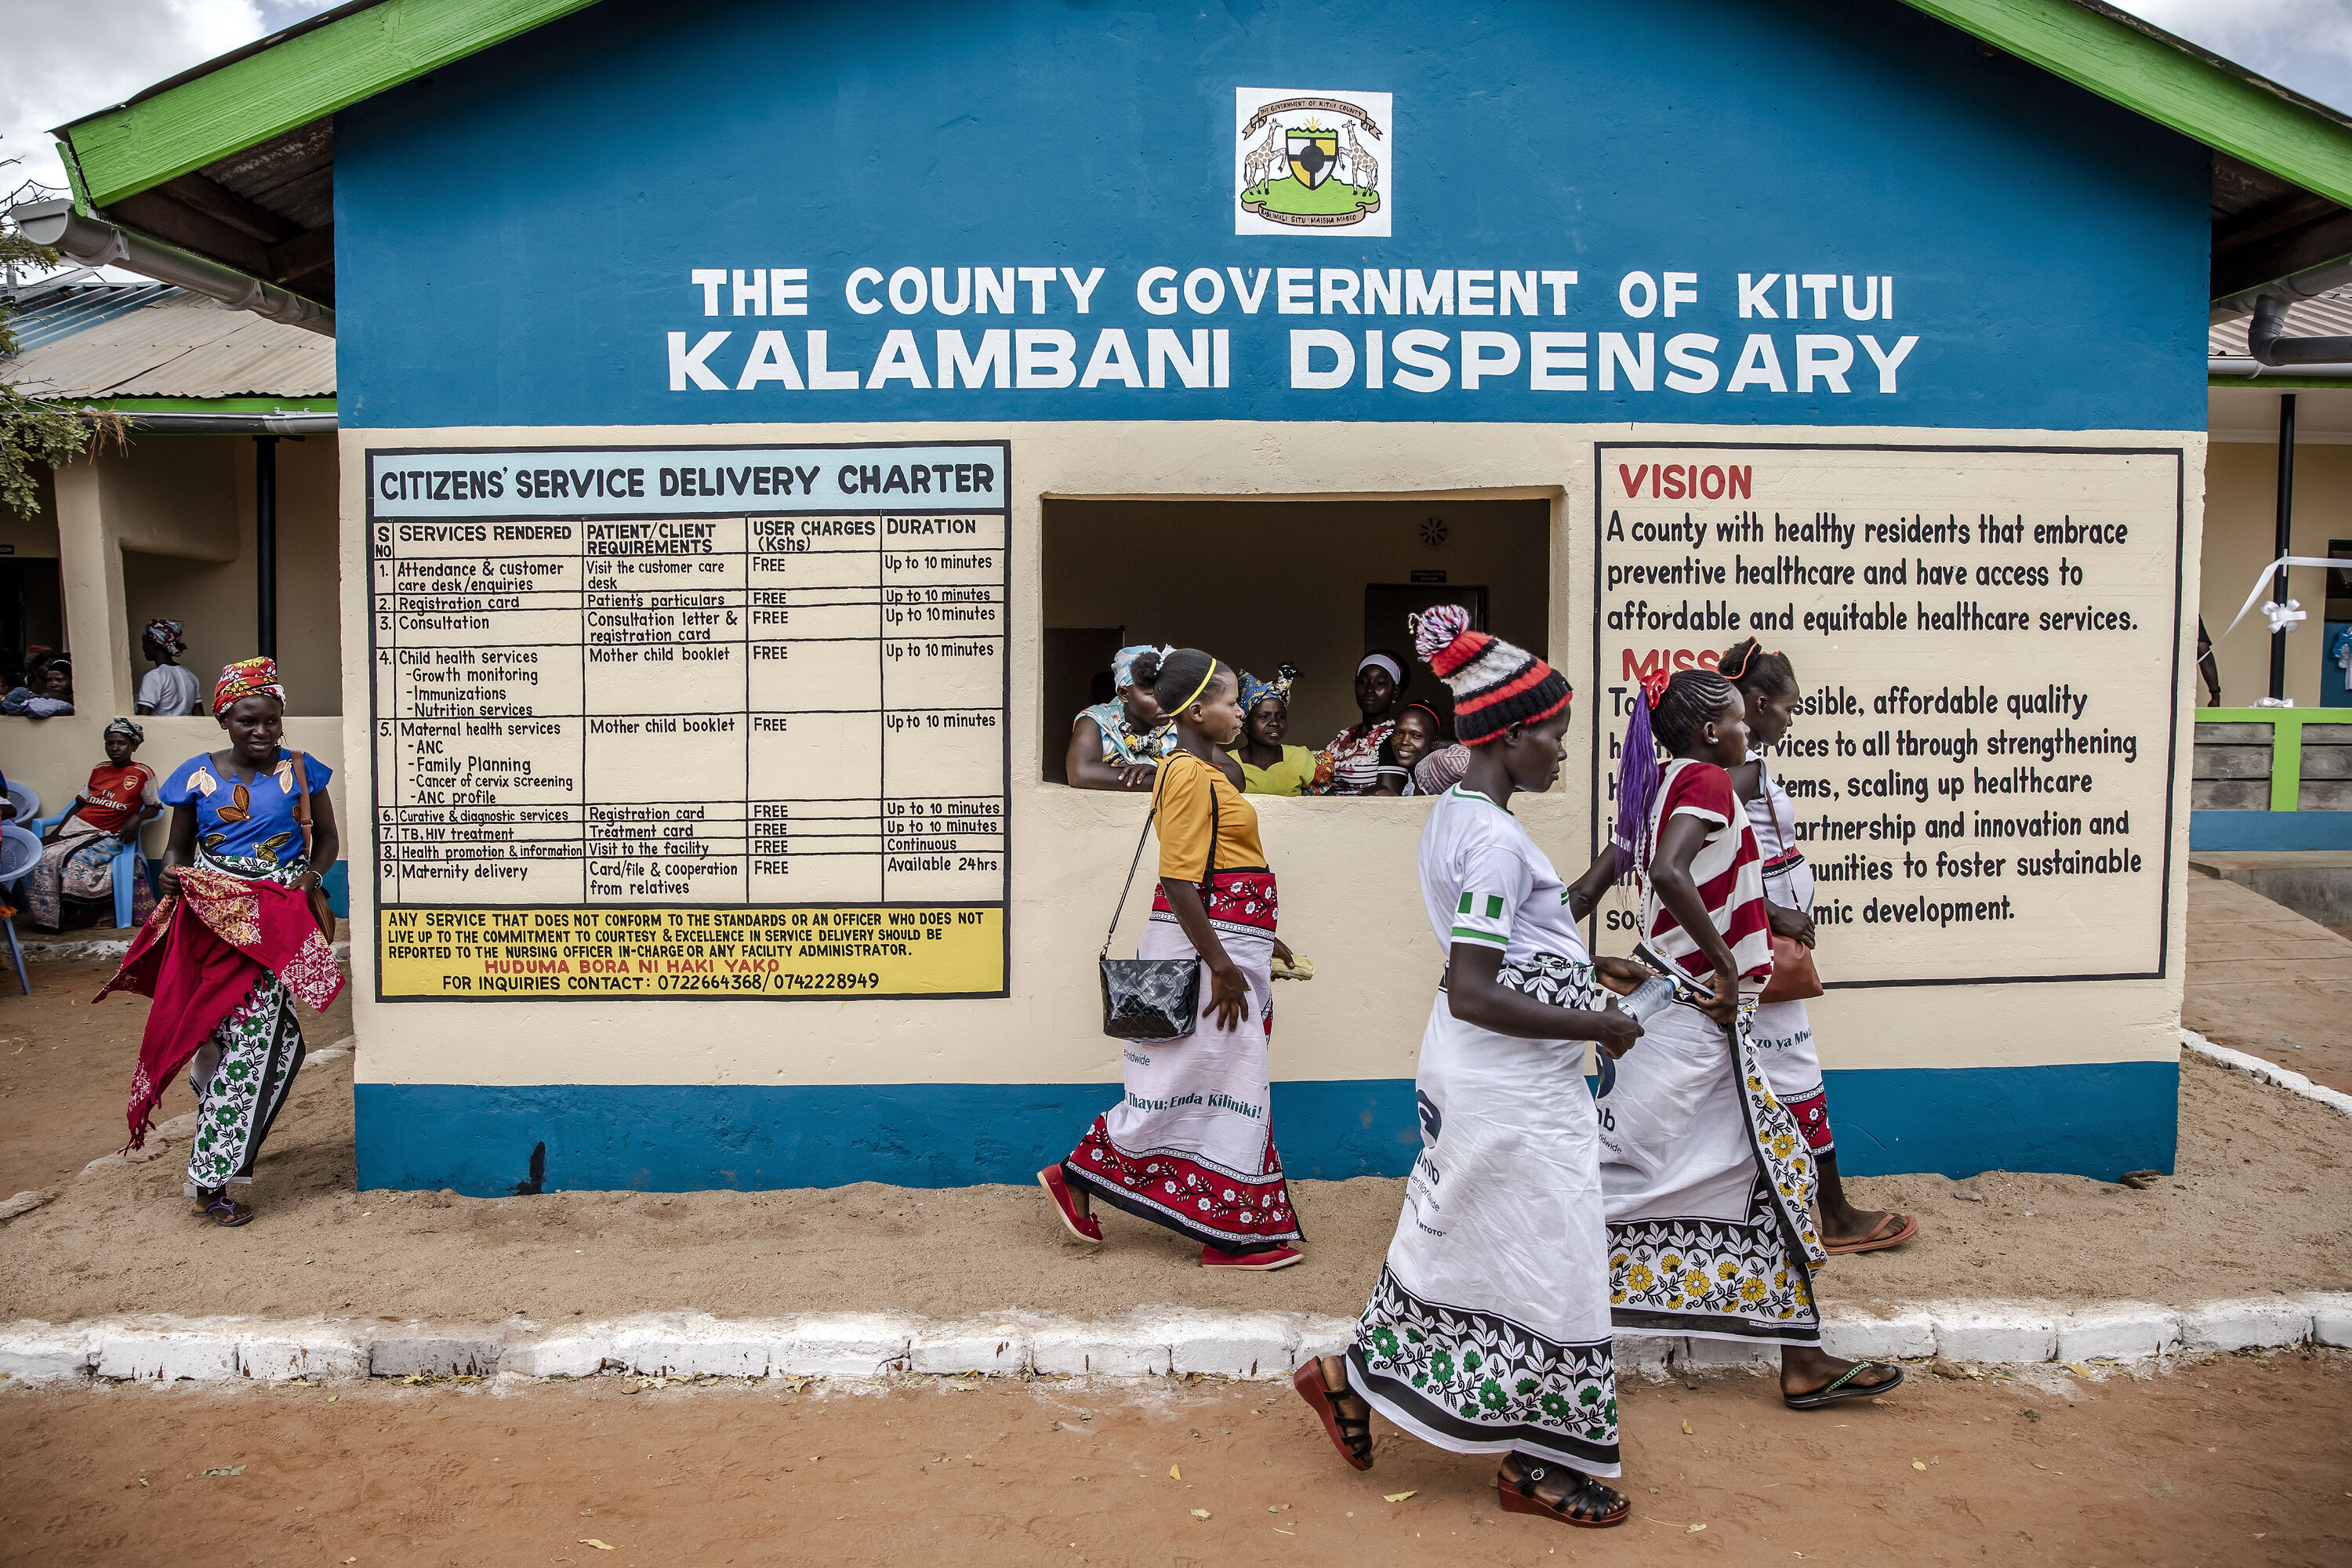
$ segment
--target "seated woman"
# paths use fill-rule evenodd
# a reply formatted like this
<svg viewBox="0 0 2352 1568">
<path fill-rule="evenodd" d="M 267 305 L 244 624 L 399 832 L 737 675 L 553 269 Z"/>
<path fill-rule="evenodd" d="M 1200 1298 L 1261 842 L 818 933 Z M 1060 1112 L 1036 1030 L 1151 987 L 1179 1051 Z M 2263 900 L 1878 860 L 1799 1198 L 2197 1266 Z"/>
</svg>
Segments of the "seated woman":
<svg viewBox="0 0 2352 1568">
<path fill-rule="evenodd" d="M 1289 716 L 1289 700 L 1298 671 L 1284 662 L 1272 681 L 1262 680 L 1243 670 L 1239 676 L 1244 725 L 1241 744 L 1229 754 L 1240 764 L 1244 793 L 1295 796 L 1321 794 L 1330 776 L 1329 760 L 1304 747 L 1285 744 Z"/>
<path fill-rule="evenodd" d="M 1151 789 L 1160 763 L 1177 744 L 1175 722 L 1161 712 L 1148 685 L 1138 685 L 1134 666 L 1140 655 L 1156 651 L 1150 644 L 1120 647 L 1111 666 L 1115 698 L 1083 710 L 1075 718 L 1066 763 L 1067 783 L 1075 788 L 1141 791 Z"/>
<path fill-rule="evenodd" d="M 29 717 L 37 719 L 69 715 L 74 712 L 71 662 L 65 655 L 51 655 L 41 662 L 28 665 L 22 683 L 0 698 L 0 714 Z"/>
<path fill-rule="evenodd" d="M 43 838 L 43 855 L 27 876 L 26 903 L 36 924 L 46 930 L 59 930 L 63 900 L 109 902 L 113 897 L 113 863 L 122 845 L 136 841 L 143 815 L 157 805 L 158 780 L 152 769 L 131 759 L 144 738 L 140 725 L 118 717 L 103 732 L 108 763 L 93 769 L 82 789 Z M 142 875 L 133 884 L 132 925 L 143 924 L 154 900 Z"/>
<path fill-rule="evenodd" d="M 1340 731 L 1325 751 L 1333 763 L 1333 776 L 1327 793 L 1336 795 L 1366 795 L 1378 792 L 1380 750 L 1396 725 L 1391 714 L 1405 687 L 1407 678 L 1402 662 L 1387 649 L 1374 649 L 1365 655 L 1356 672 L 1354 693 L 1361 717 L 1357 723 Z"/>
<path fill-rule="evenodd" d="M 1387 795 L 1412 795 L 1422 792 L 1416 786 L 1415 769 L 1422 759 L 1444 743 L 1444 722 L 1442 715 L 1430 704 L 1416 702 L 1408 705 L 1399 716 L 1394 730 L 1380 750 L 1377 794 Z"/>
</svg>

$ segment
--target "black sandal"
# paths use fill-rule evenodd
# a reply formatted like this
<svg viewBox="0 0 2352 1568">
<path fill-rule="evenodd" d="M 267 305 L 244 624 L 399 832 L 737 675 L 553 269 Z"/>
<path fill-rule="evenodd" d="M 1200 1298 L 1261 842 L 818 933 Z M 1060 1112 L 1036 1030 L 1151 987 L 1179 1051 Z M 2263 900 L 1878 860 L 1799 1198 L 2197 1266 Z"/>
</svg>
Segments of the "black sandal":
<svg viewBox="0 0 2352 1568">
<path fill-rule="evenodd" d="M 199 1191 L 197 1207 L 191 1211 L 194 1217 L 205 1218 L 222 1227 L 236 1227 L 250 1222 L 255 1216 L 255 1212 L 249 1205 L 233 1201 L 227 1196 L 226 1188 Z"/>
<path fill-rule="evenodd" d="M 1593 1477 L 1559 1467 L 1578 1480 L 1556 1506 L 1544 1502 L 1533 1490 L 1550 1472 L 1550 1467 L 1520 1460 L 1525 1479 L 1513 1480 L 1506 1468 L 1497 1472 L 1496 1487 L 1500 1507 L 1506 1511 L 1535 1515 L 1579 1528 L 1610 1528 L 1623 1523 L 1631 1516 L 1631 1500 Z"/>
<path fill-rule="evenodd" d="M 1327 1384 L 1319 1357 L 1312 1357 L 1294 1372 L 1293 1387 L 1319 1416 L 1329 1437 L 1351 1467 L 1360 1471 L 1371 1469 L 1373 1462 L 1369 1406 L 1362 1416 L 1349 1415 L 1338 1404 L 1338 1397 L 1348 1391 L 1343 1387 L 1335 1391 Z"/>
<path fill-rule="evenodd" d="M 1854 1398 L 1884 1394 L 1901 1385 L 1905 1379 L 1903 1370 L 1899 1365 L 1864 1361 L 1854 1363 L 1837 1378 L 1822 1388 L 1808 1394 L 1783 1395 L 1784 1405 L 1794 1410 L 1813 1410 Z M 1852 1382 L 1857 1375 L 1874 1368 L 1883 1368 L 1895 1373 L 1892 1377 L 1874 1384 L 1856 1384 Z"/>
</svg>

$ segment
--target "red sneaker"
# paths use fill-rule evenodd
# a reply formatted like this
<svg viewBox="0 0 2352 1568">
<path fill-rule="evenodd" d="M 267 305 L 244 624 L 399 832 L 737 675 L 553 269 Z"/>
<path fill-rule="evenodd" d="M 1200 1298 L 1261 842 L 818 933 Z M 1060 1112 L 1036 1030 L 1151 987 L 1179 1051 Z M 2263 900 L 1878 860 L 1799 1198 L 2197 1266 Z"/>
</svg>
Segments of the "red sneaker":
<svg viewBox="0 0 2352 1568">
<path fill-rule="evenodd" d="M 1204 1245 L 1202 1250 L 1201 1267 L 1265 1271 L 1282 1268 L 1306 1260 L 1306 1254 L 1286 1245 L 1277 1247 L 1270 1250 L 1244 1253 L 1227 1252 Z"/>
<path fill-rule="evenodd" d="M 1037 1179 L 1052 1199 L 1057 1215 L 1066 1227 L 1079 1239 L 1093 1244 L 1100 1244 L 1104 1238 L 1099 1223 L 1090 1215 L 1080 1212 L 1076 1206 L 1060 1165 L 1056 1164 L 1037 1172 Z"/>
</svg>

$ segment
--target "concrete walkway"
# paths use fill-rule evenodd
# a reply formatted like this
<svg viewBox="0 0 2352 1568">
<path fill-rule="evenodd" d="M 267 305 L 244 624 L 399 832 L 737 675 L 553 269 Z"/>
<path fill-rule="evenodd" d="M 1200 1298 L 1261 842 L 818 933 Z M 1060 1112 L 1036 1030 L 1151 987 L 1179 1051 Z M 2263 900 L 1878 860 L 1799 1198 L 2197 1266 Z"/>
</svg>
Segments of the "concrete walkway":
<svg viewBox="0 0 2352 1568">
<path fill-rule="evenodd" d="M 2189 879 L 2188 969 L 2182 1023 L 2216 1042 L 2294 1069 L 2327 1087 L 2352 1093 L 2352 942 L 2236 883 L 2192 874 Z"/>
</svg>

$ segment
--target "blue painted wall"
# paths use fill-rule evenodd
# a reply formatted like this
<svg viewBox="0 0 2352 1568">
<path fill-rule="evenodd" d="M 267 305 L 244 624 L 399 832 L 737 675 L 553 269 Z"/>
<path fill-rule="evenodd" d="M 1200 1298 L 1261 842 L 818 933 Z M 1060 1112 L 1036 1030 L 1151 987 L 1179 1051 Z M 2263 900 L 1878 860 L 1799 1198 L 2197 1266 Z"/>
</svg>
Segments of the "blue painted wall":
<svg viewBox="0 0 2352 1568">
<path fill-rule="evenodd" d="M 2202 149 L 1887 0 L 1611 0 L 1469 6 L 1358 3 L 824 5 L 688 0 L 658 7 L 600 5 L 337 115 L 340 361 L 346 428 L 797 421 L 1126 419 L 1657 421 L 2013 429 L 2203 429 L 2209 174 Z M 1077 1085 L 800 1088 L 359 1086 L 362 1184 L 509 1191 L 543 1142 L 550 1186 L 653 1188 L 1018 1180 L 1063 1151 L 1112 1091 Z M 1832 1073 L 1846 1170 L 2065 1169 L 2103 1175 L 2171 1165 L 2177 1068 L 2158 1065 Z M 1415 328 L 1715 335 L 1725 373 L 1749 332 L 1766 331 L 1792 372 L 1795 331 L 1918 337 L 1890 395 L 1858 348 L 1847 391 L 1611 390 L 1534 391 L 1525 374 L 1435 392 L 1291 385 L 1290 331 Z M 868 367 L 894 329 L 930 362 L 937 330 L 1067 329 L 1082 363 L 1103 330 L 1228 330 L 1231 377 L 1225 388 L 919 388 L 903 380 L 844 391 L 733 390 L 756 329 L 826 332 L 833 365 Z M 1234 89 L 1245 86 L 1393 93 L 1390 237 L 1234 235 Z M 1243 313 L 1146 315 L 1135 299 L 1140 272 L 1172 268 L 1576 268 L 1568 314 L 1530 320 Z M 1416 1136 L 1407 1082 L 1278 1084 L 1280 1141 L 1297 1175 L 1402 1172 Z M 1105 269 L 1087 315 L 1056 286 L 1046 313 L 985 317 L 851 311 L 842 289 L 854 268 L 1047 266 Z M 1738 273 L 1891 274 L 1898 300 L 1890 321 L 1741 320 Z M 706 318 L 692 268 L 807 268 L 807 316 Z M 1699 298 L 1673 319 L 1627 317 L 1616 285 L 1631 270 L 1695 272 Z M 730 333 L 706 362 L 728 390 L 670 389 L 668 334 Z"/>
<path fill-rule="evenodd" d="M 678 1190 L 827 1186 L 870 1180 L 918 1187 L 1029 1182 L 1037 1169 L 1061 1157 L 1118 1091 L 1108 1085 L 937 1085 L 838 1087 L 555 1086 L 524 1088 L 366 1083 L 356 1085 L 360 1187 L 444 1188 L 482 1197 L 510 1193 L 530 1178 L 534 1150 L 544 1144 L 544 1190 Z M 2177 1143 L 2178 1066 L 2168 1062 L 2027 1068 L 1851 1071 L 1827 1073 L 1842 1173 L 1932 1172 L 1959 1178 L 1990 1169 L 2074 1172 L 2110 1181 L 2133 1169 L 2171 1170 Z M 1411 1080 L 1280 1082 L 1274 1086 L 1275 1126 L 1288 1175 L 1314 1179 L 1404 1174 L 1421 1144 Z"/>
<path fill-rule="evenodd" d="M 346 427 L 892 418 L 1647 419 L 1990 427 L 2202 429 L 2209 186 L 2203 149 L 1887 0 L 1593 0 L 1580 4 L 1297 3 L 773 5 L 704 3 L 595 7 L 338 115 L 336 187 Z M 1812 392 L 1531 391 L 1525 373 L 1469 390 L 1298 390 L 1288 384 L 1291 328 L 1465 328 L 1713 334 L 1726 381 L 1748 332 L 1769 331 L 1791 373 L 1794 331 L 1920 337 L 1889 396 L 1858 347 L 1848 395 Z M 1071 329 L 1082 365 L 1099 330 L 1219 327 L 1234 334 L 1230 387 L 803 391 L 732 388 L 760 326 L 828 332 L 830 363 L 868 368 L 893 327 L 929 359 L 939 327 Z M 1392 237 L 1234 237 L 1234 90 L 1239 86 L 1391 91 Z M 1256 315 L 1145 315 L 1134 280 L 1156 266 L 1578 269 L 1567 317 L 1492 320 Z M 860 266 L 1102 266 L 1091 312 L 1076 316 L 1058 284 L 1045 316 L 856 315 L 842 300 L 848 273 Z M 1739 320 L 1736 275 L 1784 271 L 1895 277 L 1893 321 Z M 690 268 L 808 268 L 810 312 L 799 319 L 707 318 Z M 1621 276 L 1695 271 L 1700 302 L 1636 321 L 1619 308 Z M 707 363 L 730 389 L 669 391 L 667 333 L 730 332 Z"/>
</svg>

